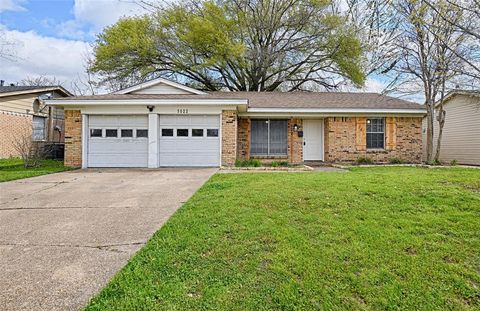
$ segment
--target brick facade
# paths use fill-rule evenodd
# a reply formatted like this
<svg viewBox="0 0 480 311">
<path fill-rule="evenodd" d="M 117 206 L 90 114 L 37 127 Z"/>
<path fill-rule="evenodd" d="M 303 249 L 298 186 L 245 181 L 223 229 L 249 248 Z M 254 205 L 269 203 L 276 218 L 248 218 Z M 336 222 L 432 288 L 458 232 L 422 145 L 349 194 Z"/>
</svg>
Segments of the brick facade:
<svg viewBox="0 0 480 311">
<path fill-rule="evenodd" d="M 245 160 L 250 158 L 250 142 L 251 120 L 248 118 L 243 118 L 238 120 L 237 146 L 237 159 L 241 160 Z"/>
<path fill-rule="evenodd" d="M 78 167 L 82 166 L 82 118 L 81 114 L 79 110 L 65 110 L 65 158 L 64 162 L 65 166 Z"/>
<path fill-rule="evenodd" d="M 288 120 L 288 162 L 292 164 L 299 164 L 303 162 L 303 138 L 299 137 L 298 133 L 293 128 L 295 124 L 300 128 L 302 128 L 302 120 L 297 118 L 292 118 Z"/>
<path fill-rule="evenodd" d="M 421 117 L 387 117 L 385 121 L 385 150 L 367 150 L 366 145 L 366 117 L 330 117 L 325 119 L 325 134 L 324 132 L 325 158 L 325 162 L 351 162 L 355 161 L 360 157 L 367 157 L 376 162 L 381 163 L 385 163 L 393 158 L 397 158 L 405 162 L 414 163 L 421 163 L 421 158 L 422 148 Z"/>
<path fill-rule="evenodd" d="M 0 158 L 20 157 L 20 153 L 16 150 L 14 146 L 14 142 L 19 140 L 22 137 L 26 137 L 30 138 L 32 135 L 32 115 L 27 114 L 23 114 L 11 112 L 1 111 L 0 114 Z"/>
<path fill-rule="evenodd" d="M 222 127 L 222 150 L 221 159 L 222 165 L 229 166 L 234 165 L 237 155 L 237 114 L 236 110 L 224 110 L 221 117 Z"/>
</svg>

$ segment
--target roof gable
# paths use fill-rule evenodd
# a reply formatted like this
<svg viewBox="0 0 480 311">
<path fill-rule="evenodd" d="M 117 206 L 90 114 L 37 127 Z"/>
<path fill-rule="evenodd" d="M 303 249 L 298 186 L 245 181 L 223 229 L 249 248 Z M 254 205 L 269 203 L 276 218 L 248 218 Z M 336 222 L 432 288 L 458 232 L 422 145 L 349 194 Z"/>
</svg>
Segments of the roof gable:
<svg viewBox="0 0 480 311">
<path fill-rule="evenodd" d="M 152 80 L 148 81 L 126 88 L 113 93 L 114 94 L 143 94 L 158 95 L 179 95 L 183 94 L 187 95 L 189 94 L 204 95 L 207 93 L 189 87 L 182 84 L 161 78 L 159 78 Z"/>
<path fill-rule="evenodd" d="M 61 86 L 0 86 L 0 97 L 12 96 L 16 95 L 29 94 L 33 94 L 43 92 L 55 91 L 60 93 L 66 96 L 74 96 L 70 92 Z"/>
</svg>

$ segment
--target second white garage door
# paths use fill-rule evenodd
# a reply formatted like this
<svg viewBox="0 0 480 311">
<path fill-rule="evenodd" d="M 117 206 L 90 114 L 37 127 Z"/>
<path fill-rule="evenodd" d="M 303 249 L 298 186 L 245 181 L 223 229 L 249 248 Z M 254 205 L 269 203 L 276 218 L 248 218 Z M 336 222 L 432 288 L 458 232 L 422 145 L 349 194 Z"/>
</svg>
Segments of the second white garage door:
<svg viewBox="0 0 480 311">
<path fill-rule="evenodd" d="M 181 166 L 215 167 L 220 165 L 220 141 L 219 137 L 220 119 L 220 115 L 160 115 L 160 144 L 159 148 L 160 156 L 160 166 L 168 167 Z"/>
</svg>

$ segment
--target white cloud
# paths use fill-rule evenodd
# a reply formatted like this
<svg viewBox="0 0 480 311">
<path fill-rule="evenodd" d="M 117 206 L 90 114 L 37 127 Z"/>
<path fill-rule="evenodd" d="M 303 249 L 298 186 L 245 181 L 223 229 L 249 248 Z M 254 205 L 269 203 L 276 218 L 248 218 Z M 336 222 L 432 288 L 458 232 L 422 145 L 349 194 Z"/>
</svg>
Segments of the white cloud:
<svg viewBox="0 0 480 311">
<path fill-rule="evenodd" d="M 75 0 L 73 11 L 75 18 L 78 22 L 89 24 L 93 26 L 95 31 L 100 31 L 106 26 L 110 25 L 116 22 L 120 17 L 138 15 L 146 13 L 146 10 L 133 1 L 129 0 Z"/>
<path fill-rule="evenodd" d="M 363 91 L 368 92 L 382 93 L 383 91 L 386 87 L 387 86 L 386 83 L 371 77 L 368 77 L 365 83 L 365 85 L 363 89 Z"/>
<path fill-rule="evenodd" d="M 1 12 L 10 11 L 24 11 L 26 10 L 22 5 L 27 1 L 25 0 L 1 0 L 0 3 L 0 14 Z"/>
<path fill-rule="evenodd" d="M 24 32 L 2 28 L 0 24 L 0 29 L 5 35 L 7 39 L 15 44 L 15 55 L 13 59 L 8 59 L 0 58 L 0 68 L 2 68 L 0 78 L 8 83 L 15 83 L 29 76 L 33 77 L 43 75 L 50 77 L 56 77 L 59 81 L 63 82 L 65 87 L 69 88 L 72 81 L 84 74 L 84 56 L 89 52 L 89 43 L 75 40 L 68 40 L 42 36 L 32 31 Z"/>
</svg>

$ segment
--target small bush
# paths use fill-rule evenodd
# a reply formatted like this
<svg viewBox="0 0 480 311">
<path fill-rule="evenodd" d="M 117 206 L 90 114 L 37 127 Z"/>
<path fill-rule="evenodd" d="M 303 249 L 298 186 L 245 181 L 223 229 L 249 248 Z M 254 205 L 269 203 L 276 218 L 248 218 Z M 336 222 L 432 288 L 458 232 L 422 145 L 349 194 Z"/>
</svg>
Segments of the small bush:
<svg viewBox="0 0 480 311">
<path fill-rule="evenodd" d="M 455 159 L 453 159 L 450 163 L 451 166 L 455 166 L 458 165 L 458 161 Z"/>
<path fill-rule="evenodd" d="M 403 164 L 403 162 L 400 158 L 394 157 L 390 159 L 389 162 L 391 164 Z"/>
<path fill-rule="evenodd" d="M 367 157 L 361 156 L 362 157 L 358 157 L 356 161 L 357 164 L 372 164 L 374 163 L 372 159 Z"/>
<path fill-rule="evenodd" d="M 275 161 L 272 161 L 271 163 L 271 167 L 278 167 L 279 166 L 279 162 Z"/>
<path fill-rule="evenodd" d="M 432 165 L 442 165 L 442 163 L 438 160 L 433 160 L 432 163 Z"/>
<path fill-rule="evenodd" d="M 271 163 L 271 167 L 285 167 L 289 166 L 288 161 L 272 161 Z"/>
<path fill-rule="evenodd" d="M 252 159 L 248 160 L 236 160 L 235 163 L 235 167 L 259 167 L 261 166 L 261 162 L 257 159 Z"/>
</svg>

